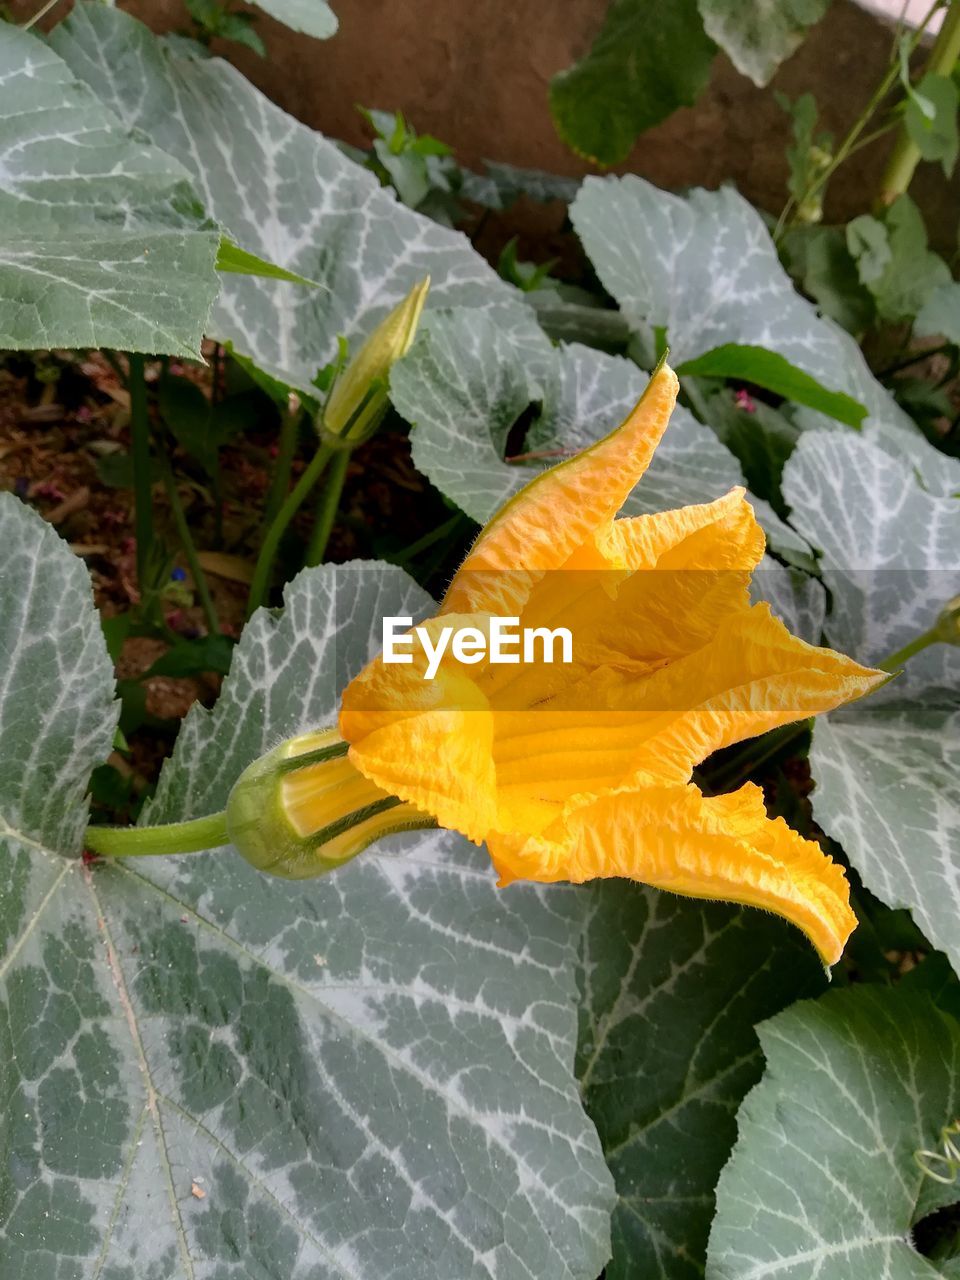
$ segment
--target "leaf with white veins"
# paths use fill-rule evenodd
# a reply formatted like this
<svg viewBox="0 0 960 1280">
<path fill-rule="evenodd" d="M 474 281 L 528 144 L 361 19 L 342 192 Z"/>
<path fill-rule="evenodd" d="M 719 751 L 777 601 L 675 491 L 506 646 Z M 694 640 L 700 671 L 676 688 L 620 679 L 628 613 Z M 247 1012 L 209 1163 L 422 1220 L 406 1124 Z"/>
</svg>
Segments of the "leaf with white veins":
<svg viewBox="0 0 960 1280">
<path fill-rule="evenodd" d="M 87 86 L 77 82 L 64 62 L 37 36 L 0 21 L 0 348 L 103 347 L 130 351 L 198 357 L 205 323 L 218 287 L 215 262 L 220 235 L 196 201 L 187 172 L 177 161 L 135 136 Z"/>
</svg>

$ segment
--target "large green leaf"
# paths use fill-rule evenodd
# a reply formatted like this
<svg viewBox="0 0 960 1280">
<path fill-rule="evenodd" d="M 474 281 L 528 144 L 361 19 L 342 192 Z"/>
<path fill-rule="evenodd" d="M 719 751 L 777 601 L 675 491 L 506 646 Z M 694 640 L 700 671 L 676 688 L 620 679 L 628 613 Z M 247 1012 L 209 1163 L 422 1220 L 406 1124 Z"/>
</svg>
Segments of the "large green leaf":
<svg viewBox="0 0 960 1280">
<path fill-rule="evenodd" d="M 902 675 L 881 692 L 817 722 L 811 760 L 817 784 L 813 799 L 817 821 L 843 846 L 869 888 L 892 906 L 908 906 L 929 940 L 960 964 L 960 941 L 956 930 L 960 901 L 960 649 L 938 644 L 913 658 Z M 805 433 L 784 470 L 784 490 L 798 528 L 822 553 L 823 579 L 832 596 L 832 610 L 825 623 L 828 642 L 864 661 L 881 661 L 933 624 L 942 605 L 960 590 L 960 500 L 927 492 L 916 478 L 923 471 L 868 440 L 837 433 Z M 917 436 L 911 443 L 948 462 Z"/>
<path fill-rule="evenodd" d="M 197 356 L 205 322 L 219 285 L 215 269 L 219 232 L 196 202 L 184 167 L 129 131 L 87 86 L 77 83 L 65 63 L 34 35 L 0 21 L 0 348 L 103 347 L 142 352 Z"/>
<path fill-rule="evenodd" d="M 685 198 L 665 192 L 630 174 L 622 178 L 586 178 L 570 211 L 574 225 L 602 281 L 642 337 L 650 339 L 654 329 L 664 329 L 675 367 L 729 343 L 765 348 L 781 356 L 830 391 L 843 393 L 866 408 L 869 416 L 910 423 L 871 374 L 855 340 L 794 291 L 760 215 L 730 187 L 712 193 L 697 188 Z"/>
<path fill-rule="evenodd" d="M 647 377 L 632 362 L 575 344 L 554 349 L 532 323 L 523 352 L 494 322 L 459 308 L 427 322 L 408 356 L 394 367 L 390 384 L 393 403 L 413 426 L 412 446 L 415 465 L 474 519 L 482 524 L 541 468 L 590 444 L 618 424 L 640 396 Z M 736 462 L 713 435 L 682 410 L 677 411 L 654 463 L 634 497 L 641 511 L 708 499 L 741 479 Z M 515 451 L 524 463 L 505 463 L 504 452 L 511 429 L 532 404 L 540 409 Z M 537 360 L 528 359 L 534 343 L 538 343 Z"/>
<path fill-rule="evenodd" d="M 830 0 L 698 0 L 706 32 L 723 49 L 740 72 L 748 76 L 758 85 L 765 85 L 772 77 L 777 68 L 801 43 L 809 27 L 820 20 L 827 10 Z"/>
<path fill-rule="evenodd" d="M 399 412 L 412 424 L 412 453 L 417 467 L 476 521 L 483 523 L 541 468 L 586 447 L 614 428 L 639 398 L 647 378 L 632 362 L 575 343 L 553 348 L 532 321 L 508 334 L 475 311 L 457 309 L 429 318 L 407 357 L 393 368 L 390 394 Z M 737 462 L 712 432 L 679 406 L 649 469 L 623 508 L 630 515 L 712 500 L 743 479 Z M 756 511 L 773 544 L 786 556 L 809 556 L 807 545 L 763 502 L 755 500 Z M 503 461 L 512 428 L 532 404 L 539 409 L 515 451 L 516 462 Z"/>
<path fill-rule="evenodd" d="M 254 0 L 256 5 L 278 21 L 290 28 L 320 39 L 329 38 L 336 33 L 338 25 L 336 16 L 325 0 Z"/>
<path fill-rule="evenodd" d="M 610 1186 L 595 1134 L 581 1109 L 572 1075 L 575 952 L 586 899 L 568 889 L 497 892 L 487 855 L 453 834 L 429 833 L 393 839 L 326 880 L 292 885 L 262 877 L 233 855 L 169 860 L 99 873 L 120 897 L 120 926 L 137 952 L 127 951 L 134 1010 L 150 1027 L 146 1051 L 167 1083 L 160 1113 L 183 1118 L 184 1163 L 206 1173 L 212 1222 L 264 1194 L 278 1227 L 309 1254 L 328 1254 L 330 1274 L 425 1277 L 560 1275 L 593 1280 L 607 1254 Z M 216 709 L 191 711 L 148 817 L 153 822 L 203 814 L 221 807 L 238 771 L 282 736 L 332 721 L 341 686 L 379 644 L 383 614 L 423 614 L 431 602 L 404 574 L 384 566 L 310 570 L 288 588 L 282 619 L 261 611 L 245 631 Z M 224 1039 L 222 1060 L 194 1056 L 225 1015 L 241 1029 Z M 167 981 L 164 966 L 173 961 L 178 981 Z"/>
<path fill-rule="evenodd" d="M 573 1074 L 577 949 L 587 899 L 576 891 L 522 886 L 499 893 L 485 853 L 444 832 L 395 839 L 324 881 L 294 884 L 262 877 L 232 852 L 82 867 L 75 858 L 86 814 L 82 798 L 91 768 L 109 752 L 116 718 L 110 669 L 84 569 L 48 527 L 9 496 L 0 495 L 0 527 L 6 556 L 0 603 L 0 650 L 8 657 L 0 684 L 0 1110 L 0 1275 L 35 1280 L 196 1280 L 200 1276 L 316 1280 L 391 1275 L 416 1280 L 546 1275 L 593 1280 L 607 1257 L 612 1189 L 594 1129 L 582 1111 Z M 259 613 L 245 632 L 215 711 L 193 711 L 153 804 L 153 818 L 203 813 L 222 804 L 239 769 L 282 735 L 332 719 L 341 684 L 378 644 L 382 613 L 422 613 L 430 602 L 394 568 L 310 570 L 288 588 L 285 614 Z"/>
<path fill-rule="evenodd" d="M 94 1254 L 98 1241 L 90 1221 L 99 1213 L 106 1222 L 115 1194 L 109 1180 L 121 1175 L 120 1151 L 103 1154 L 125 1122 L 123 1090 L 107 1046 L 111 1036 L 103 993 L 110 977 L 92 973 L 90 959 L 97 946 L 97 920 L 83 887 L 79 861 L 89 775 L 110 751 L 119 710 L 113 699 L 113 677 L 84 567 L 48 525 L 9 494 L 0 493 L 0 535 L 5 555 L 0 583 L 0 761 L 0 1265 L 0 1275 L 55 1275 L 42 1240 L 65 1239 L 64 1261 L 84 1248 Z M 96 1166 L 105 1170 L 102 1187 L 86 1184 Z M 103 1054 L 103 1072 L 96 1075 L 91 1063 Z"/>
<path fill-rule="evenodd" d="M 597 1124 L 619 1195 L 613 1219 L 613 1259 L 604 1272 L 608 1280 L 694 1280 L 702 1275 L 716 1182 L 736 1137 L 735 1112 L 745 1093 L 761 1075 L 762 1059 L 753 1026 L 800 995 L 812 994 L 824 986 L 823 971 L 800 935 L 763 913 L 716 904 L 706 905 L 634 885 L 608 882 L 593 887 L 584 947 L 578 1073 L 585 1105 Z"/>
<path fill-rule="evenodd" d="M 529 310 L 461 236 L 404 207 L 375 178 L 320 135 L 285 114 L 223 60 L 194 57 L 182 44 L 165 43 L 123 12 L 97 4 L 80 4 L 51 37 L 73 71 L 113 105 L 129 125 L 138 127 L 189 169 L 207 209 L 245 249 L 323 286 L 318 289 L 294 289 L 282 282 L 243 276 L 227 276 L 209 324 L 210 335 L 226 341 L 283 382 L 309 391 L 315 372 L 335 356 L 337 335 L 360 339 L 427 273 L 433 277 L 430 305 L 464 305 L 491 312 L 506 329 L 523 320 Z"/>
<path fill-rule="evenodd" d="M 944 1186 L 923 1175 L 915 1160 L 915 1151 L 939 1148 L 939 1133 L 960 1111 L 960 1023 L 939 1011 L 923 993 L 887 987 L 863 987 L 832 991 L 818 1000 L 801 1002 L 758 1028 L 767 1067 L 763 1079 L 746 1098 L 738 1116 L 739 1139 L 717 1188 L 717 1215 L 710 1237 L 707 1280 L 858 1280 L 874 1276 L 890 1280 L 933 1280 L 944 1273 L 911 1247 L 910 1228 L 925 1214 L 960 1197 L 960 1184 Z"/>
<path fill-rule="evenodd" d="M 704 31 L 695 0 L 673 0 L 667 5 L 654 0 L 613 0 L 593 46 L 579 62 L 552 78 L 549 102 L 560 137 L 576 151 L 605 165 L 624 161 L 638 135 L 670 115 L 678 107 L 692 105 L 708 82 L 715 47 Z"/>
</svg>

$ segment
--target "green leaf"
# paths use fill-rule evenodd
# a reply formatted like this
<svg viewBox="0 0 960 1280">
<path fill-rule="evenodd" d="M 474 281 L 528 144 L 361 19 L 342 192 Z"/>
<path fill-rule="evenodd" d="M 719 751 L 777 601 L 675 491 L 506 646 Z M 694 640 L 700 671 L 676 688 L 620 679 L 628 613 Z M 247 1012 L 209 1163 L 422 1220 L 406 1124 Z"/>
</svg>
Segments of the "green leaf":
<svg viewBox="0 0 960 1280">
<path fill-rule="evenodd" d="M 873 295 L 881 318 L 894 323 L 914 317 L 938 288 L 950 281 L 950 273 L 944 261 L 936 254 L 928 250 L 927 234 L 922 215 L 908 195 L 901 195 L 885 212 L 882 220 L 864 214 L 849 223 L 847 229 L 848 248 L 857 262 L 860 279 Z"/>
<path fill-rule="evenodd" d="M 908 95 L 904 117 L 904 123 L 909 137 L 925 160 L 941 162 L 945 176 L 949 178 L 952 174 L 960 148 L 957 119 L 960 102 L 960 91 L 952 78 L 928 71 Z"/>
<path fill-rule="evenodd" d="M 914 334 L 918 337 L 942 337 L 948 341 L 960 346 L 960 283 L 952 281 L 941 285 L 930 294 L 919 311 L 914 327 Z"/>
<path fill-rule="evenodd" d="M 826 595 L 820 582 L 804 568 L 787 567 L 766 554 L 751 579 L 750 592 L 752 602 L 767 601 L 775 614 L 793 634 L 811 644 L 821 645 L 826 609 Z"/>
<path fill-rule="evenodd" d="M 252 0 L 257 6 L 277 21 L 294 30 L 321 39 L 326 39 L 334 35 L 338 28 L 338 20 L 326 0 Z"/>
<path fill-rule="evenodd" d="M 581 288 L 561 283 L 556 287 L 539 290 L 527 295 L 527 300 L 533 309 L 544 332 L 555 341 L 576 342 L 612 353 L 623 353 L 628 345 L 631 337 L 628 324 L 620 312 L 603 306 L 596 296 Z"/>
<path fill-rule="evenodd" d="M 787 149 L 790 176 L 787 184 L 790 195 L 797 201 L 796 218 L 800 223 L 817 223 L 822 217 L 822 187 L 818 190 L 811 190 L 816 184 L 816 179 L 825 173 L 832 159 L 833 137 L 827 132 L 815 133 L 819 112 L 816 100 L 811 93 L 802 94 L 794 102 L 780 92 L 775 92 L 774 96 L 779 106 L 791 116 L 793 143 Z"/>
<path fill-rule="evenodd" d="M 335 145 L 282 112 L 230 66 L 218 58 L 195 59 L 179 45 L 163 41 L 122 11 L 97 4 L 79 4 L 50 37 L 75 74 L 109 99 L 131 127 L 138 127 L 191 170 L 208 211 L 222 224 L 226 236 L 268 262 L 282 262 L 288 270 L 320 284 L 318 290 L 293 290 L 283 281 L 236 275 L 222 277 L 222 291 L 208 326 L 209 335 L 232 345 L 276 380 L 310 394 L 316 371 L 335 356 L 339 334 L 357 344 L 428 273 L 433 282 L 428 306 L 466 305 L 489 313 L 508 329 L 525 322 L 529 310 L 461 236 L 398 204 L 371 173 L 345 157 Z"/>
<path fill-rule="evenodd" d="M 227 636 L 217 634 L 199 637 L 195 639 L 180 639 L 165 653 L 154 662 L 141 678 L 145 680 L 157 676 L 185 677 L 210 671 L 225 676 L 230 669 L 235 643 Z"/>
<path fill-rule="evenodd" d="M 698 0 L 706 32 L 728 56 L 738 70 L 760 87 L 767 84 L 780 64 L 790 56 L 801 43 L 809 28 L 821 19 L 827 10 L 830 0 Z"/>
<path fill-rule="evenodd" d="M 162 418 L 182 448 L 201 463 L 210 475 L 216 470 L 218 442 L 214 437 L 211 421 L 211 404 L 199 386 L 188 378 L 168 374 L 161 378 L 158 389 L 158 405 Z"/>
<path fill-rule="evenodd" d="M 609 1280 L 694 1280 L 702 1275 L 716 1182 L 736 1137 L 735 1109 L 762 1072 L 762 1058 L 753 1026 L 796 998 L 823 989 L 823 971 L 800 938 L 780 922 L 757 911 L 697 903 L 636 885 L 609 882 L 592 886 L 582 965 L 583 997 L 577 1065 L 585 1106 L 597 1125 L 619 1195 L 613 1219 L 613 1258 L 603 1274 Z"/>
<path fill-rule="evenodd" d="M 266 57 L 266 48 L 254 25 L 254 16 L 246 14 L 223 13 L 217 25 L 216 33 L 220 38 L 232 40 L 250 49 L 260 57 Z"/>
<path fill-rule="evenodd" d="M 814 812 L 820 826 L 842 845 L 868 888 L 891 907 L 909 907 L 926 937 L 960 964 L 960 944 L 956 928 L 960 896 L 960 649 L 937 644 L 910 660 L 904 673 L 873 696 L 817 721 L 811 755 Z M 824 582 L 833 600 L 825 626 L 828 643 L 864 662 L 879 662 L 931 626 L 945 602 L 960 591 L 960 502 L 922 489 L 917 474 L 960 468 L 915 434 L 910 449 L 930 454 L 929 468 L 894 453 L 888 437 L 856 438 L 836 433 L 804 433 L 784 472 L 784 492 L 799 530 L 820 551 Z"/>
<path fill-rule="evenodd" d="M 553 77 L 550 87 L 550 106 L 561 139 L 580 154 L 605 165 L 624 161 L 638 136 L 682 106 L 691 106 L 706 86 L 715 51 L 712 41 L 705 35 L 695 0 L 672 0 L 667 6 L 654 0 L 612 0 L 602 28 L 588 54 L 575 65 Z"/>
<path fill-rule="evenodd" d="M 571 209 L 572 221 L 605 288 L 614 296 L 641 339 L 652 348 L 654 329 L 664 327 L 674 365 L 681 365 L 725 344 L 756 346 L 774 352 L 825 387 L 847 395 L 866 408 L 869 416 L 910 423 L 873 377 L 856 342 L 794 291 L 760 215 L 730 187 L 712 193 L 697 189 L 685 198 L 660 191 L 636 175 L 620 178 L 586 178 Z"/>
<path fill-rule="evenodd" d="M 0 21 L 0 348 L 18 349 L 103 347 L 140 352 L 198 356 L 206 319 L 219 285 L 214 266 L 219 233 L 198 205 L 186 170 L 175 160 L 137 137 L 84 85 L 77 83 L 65 63 L 37 36 Z"/>
<path fill-rule="evenodd" d="M 79 802 L 91 763 L 108 752 L 113 730 L 107 664 L 83 569 L 36 519 L 2 497 L 4 545 L 14 550 L 0 620 L 4 652 L 22 653 L 2 694 L 3 822 L 25 832 L 19 844 L 5 831 L 0 1058 L 3 1063 L 0 1269 L 4 1275 L 185 1279 L 208 1275 L 354 1278 L 395 1274 L 433 1280 L 459 1276 L 508 1280 L 544 1275 L 594 1280 L 608 1255 L 612 1184 L 573 1078 L 576 950 L 586 899 L 566 887 L 519 886 L 499 893 L 487 855 L 457 836 L 436 832 L 388 841 L 327 879 L 294 884 L 259 875 L 233 852 L 80 866 L 44 853 L 40 843 L 75 851 L 85 813 Z M 309 571 L 288 587 L 283 616 L 261 610 L 245 631 L 216 709 L 190 711 L 150 812 L 155 821 L 219 808 L 243 765 L 283 736 L 333 719 L 343 683 L 379 644 L 383 613 L 421 614 L 433 604 L 398 569 L 327 567 Z"/>
<path fill-rule="evenodd" d="M 319 287 L 317 283 L 277 265 L 243 249 L 226 238 L 221 238 L 215 266 L 219 272 L 256 276 L 264 278 L 281 280 L 311 287 Z"/>
<path fill-rule="evenodd" d="M 847 394 L 830 390 L 778 353 L 758 346 L 730 343 L 717 347 L 679 366 L 677 374 L 710 377 L 719 377 L 753 383 L 787 399 L 825 414 L 849 426 L 859 428 L 867 414 L 866 408 Z"/>
<path fill-rule="evenodd" d="M 721 441 L 738 459 L 751 492 L 768 501 L 781 516 L 787 513 L 781 490 L 782 470 L 801 432 L 786 416 L 762 401 L 736 395 L 727 387 L 706 391 L 688 383 L 686 387 L 698 415 L 709 424 Z"/>
<path fill-rule="evenodd" d="M 549 173 L 541 170 L 520 167 L 501 162 L 485 161 L 483 175 L 464 169 L 462 192 L 465 198 L 494 209 L 506 209 L 522 197 L 543 203 L 557 201 L 568 204 L 574 199 L 580 185 L 580 179 Z"/>
<path fill-rule="evenodd" d="M 790 260 L 791 273 L 799 279 L 805 292 L 815 299 L 822 312 L 853 334 L 859 334 L 873 323 L 876 311 L 873 297 L 860 280 L 856 262 L 848 249 L 844 227 L 796 227 L 785 238 L 784 246 Z"/>
<path fill-rule="evenodd" d="M 396 408 L 411 424 L 414 464 L 478 523 L 485 523 L 503 503 L 542 469 L 588 446 L 619 424 L 639 398 L 647 378 L 632 362 L 573 344 L 554 349 L 532 324 L 528 342 L 523 350 L 493 322 L 464 309 L 429 318 L 407 357 L 391 371 L 391 397 Z M 679 407 L 651 466 L 625 508 L 630 514 L 710 500 L 741 480 L 738 465 L 710 431 Z M 511 430 L 533 403 L 540 408 L 514 453 L 536 455 L 511 464 L 503 460 Z"/>
<path fill-rule="evenodd" d="M 85 794 L 90 771 L 110 754 L 119 711 L 113 699 L 113 673 L 84 566 L 44 520 L 9 493 L 0 493 L 0 540 L 4 549 L 4 566 L 0 581 L 0 652 L 5 656 L 0 684 L 0 856 L 4 893 L 0 895 L 0 936 L 8 944 L 25 918 L 26 892 L 33 877 L 61 882 L 69 864 L 54 860 L 46 872 L 47 854 L 78 855 L 86 816 Z M 32 848 L 44 853 L 36 867 L 31 865 Z"/>
<path fill-rule="evenodd" d="M 717 1215 L 710 1237 L 707 1274 L 714 1280 L 804 1280 L 882 1276 L 889 1280 L 930 1280 L 943 1273 L 911 1247 L 910 1230 L 921 1216 L 960 1197 L 960 1184 L 945 1187 L 924 1176 L 913 1157 L 918 1150 L 938 1147 L 941 1128 L 956 1117 L 960 1108 L 960 1024 L 936 1009 L 929 998 L 896 988 L 863 986 L 831 992 L 817 1000 L 801 1002 L 762 1025 L 758 1030 L 767 1065 L 763 1079 L 748 1096 L 738 1114 L 739 1139 L 717 1188 Z"/>
</svg>

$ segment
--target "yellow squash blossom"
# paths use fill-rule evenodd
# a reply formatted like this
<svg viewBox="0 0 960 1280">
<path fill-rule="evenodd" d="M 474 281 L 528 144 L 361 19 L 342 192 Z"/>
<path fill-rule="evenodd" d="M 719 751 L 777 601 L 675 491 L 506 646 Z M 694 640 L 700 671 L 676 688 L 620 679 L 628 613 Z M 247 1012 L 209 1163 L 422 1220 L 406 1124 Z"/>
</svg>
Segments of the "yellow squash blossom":
<svg viewBox="0 0 960 1280">
<path fill-rule="evenodd" d="M 711 503 L 653 515 L 617 519 L 617 512 L 646 469 L 669 420 L 679 384 L 666 367 L 653 376 L 641 401 L 621 427 L 584 452 L 535 478 L 487 525 L 459 570 L 426 634 L 451 626 L 489 631 L 490 617 L 517 616 L 522 627 L 564 625 L 575 639 L 572 662 L 513 666 L 460 663 L 447 651 L 431 681 L 415 645 L 407 666 L 373 660 L 344 691 L 337 734 L 308 735 L 283 750 L 307 766 L 285 773 L 280 803 L 294 843 L 305 840 L 335 865 L 387 831 L 434 822 L 487 845 L 503 885 L 515 879 L 581 882 L 599 877 L 625 877 L 684 895 L 743 903 L 773 911 L 801 928 L 828 965 L 836 962 L 855 923 L 844 873 L 818 846 L 766 814 L 760 789 L 749 783 L 730 795 L 705 796 L 692 781 L 693 769 L 718 749 L 838 706 L 871 690 L 888 676 L 793 637 L 765 604 L 750 605 L 749 581 L 764 552 L 764 538 L 741 488 Z M 281 853 L 276 847 L 256 862 L 276 869 Z M 246 812 L 255 824 L 257 800 Z"/>
</svg>

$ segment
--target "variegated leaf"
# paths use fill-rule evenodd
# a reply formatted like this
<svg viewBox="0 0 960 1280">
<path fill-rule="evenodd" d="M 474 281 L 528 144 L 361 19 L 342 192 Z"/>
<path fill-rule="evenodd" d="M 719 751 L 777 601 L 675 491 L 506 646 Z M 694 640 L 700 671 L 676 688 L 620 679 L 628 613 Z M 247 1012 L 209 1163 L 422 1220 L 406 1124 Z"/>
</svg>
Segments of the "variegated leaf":
<svg viewBox="0 0 960 1280">
<path fill-rule="evenodd" d="M 472 248 L 466 238 L 402 206 L 370 173 L 345 156 L 338 147 L 280 110 L 224 60 L 197 57 L 182 45 L 165 43 L 128 15 L 99 4 L 81 3 L 53 34 L 54 46 L 74 71 L 124 118 L 188 168 L 208 212 L 247 250 L 319 284 L 318 289 L 294 288 L 280 281 L 244 276 L 228 276 L 209 323 L 209 335 L 227 342 L 283 382 L 309 391 L 316 371 L 335 356 L 337 335 L 360 340 L 426 274 L 432 276 L 431 306 L 463 305 L 492 314 L 503 329 L 525 324 L 529 309 Z"/>
<path fill-rule="evenodd" d="M 906 670 L 883 691 L 817 722 L 810 761 L 815 779 L 814 810 L 819 824 L 842 844 L 869 888 L 893 906 L 908 906 L 928 938 L 960 964 L 960 946 L 956 926 L 960 904 L 960 648 L 937 644 L 907 661 Z M 799 529 L 822 552 L 823 576 L 833 601 L 825 626 L 828 642 L 866 662 L 880 662 L 933 625 L 942 606 L 960 590 L 960 500 L 927 493 L 916 478 L 935 467 L 936 453 L 918 468 L 866 440 L 835 432 L 804 434 L 784 471 L 784 491 Z"/>
<path fill-rule="evenodd" d="M 76 852 L 85 815 L 82 797 L 90 769 L 109 751 L 115 718 L 109 665 L 83 568 L 39 519 L 0 494 L 0 527 L 8 557 L 2 584 L 0 648 L 10 659 L 0 683 L 0 851 L 5 889 L 0 899 L 0 1120 L 5 1156 L 0 1168 L 0 1275 L 101 1280 L 240 1280 L 267 1274 L 298 1280 L 390 1275 L 417 1280 L 550 1276 L 595 1280 L 608 1254 L 612 1188 L 594 1129 L 582 1110 L 573 1073 L 577 948 L 587 899 L 570 890 L 518 886 L 498 893 L 486 854 L 452 834 L 432 833 L 393 839 L 323 881 L 291 884 L 259 875 L 231 849 L 179 858 L 131 859 L 87 867 L 57 854 Z M 216 709 L 192 711 L 153 806 L 153 819 L 205 813 L 222 805 L 239 770 L 283 735 L 332 720 L 341 686 L 379 644 L 382 613 L 421 613 L 430 602 L 403 573 L 385 566 L 309 570 L 288 588 L 284 615 L 260 612 L 242 638 Z"/>
<path fill-rule="evenodd" d="M 735 1109 L 761 1073 L 762 1058 L 753 1025 L 798 997 L 823 989 L 823 971 L 797 932 L 760 911 L 694 902 L 637 885 L 608 882 L 593 886 L 584 944 L 578 1073 L 585 1103 L 598 1128 L 619 1195 L 613 1218 L 613 1257 L 604 1274 L 608 1280 L 695 1280 L 702 1276 L 716 1181 L 735 1139 Z"/>
<path fill-rule="evenodd" d="M 819 316 L 814 305 L 795 292 L 760 215 L 730 187 L 713 193 L 697 188 L 687 196 L 670 195 L 633 174 L 620 178 L 587 178 L 570 210 L 574 225 L 601 280 L 638 331 L 649 336 L 655 328 L 664 328 L 675 367 L 724 344 L 757 346 L 779 354 L 831 391 L 846 393 L 866 408 L 871 418 L 908 421 L 871 373 L 854 339 L 831 321 Z"/>
<path fill-rule="evenodd" d="M 103 347 L 140 352 L 198 356 L 205 323 L 219 285 L 215 265 L 220 236 L 195 199 L 186 170 L 176 160 L 134 135 L 38 36 L 0 21 L 0 348 Z"/>
<path fill-rule="evenodd" d="M 923 1174 L 914 1157 L 919 1150 L 939 1148 L 941 1128 L 955 1119 L 960 1109 L 960 1024 L 937 1009 L 925 994 L 898 988 L 864 986 L 832 991 L 819 999 L 799 1003 L 758 1027 L 767 1069 L 762 1080 L 745 1099 L 738 1116 L 739 1140 L 717 1187 L 717 1214 L 710 1237 L 706 1280 L 851 1280 L 875 1276 L 890 1280 L 931 1280 L 948 1274 L 912 1247 L 910 1228 L 925 1215 L 960 1198 L 960 1184 L 943 1185 Z"/>
</svg>

